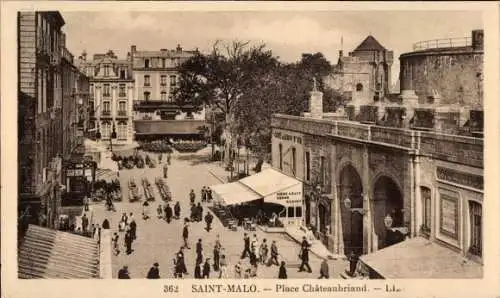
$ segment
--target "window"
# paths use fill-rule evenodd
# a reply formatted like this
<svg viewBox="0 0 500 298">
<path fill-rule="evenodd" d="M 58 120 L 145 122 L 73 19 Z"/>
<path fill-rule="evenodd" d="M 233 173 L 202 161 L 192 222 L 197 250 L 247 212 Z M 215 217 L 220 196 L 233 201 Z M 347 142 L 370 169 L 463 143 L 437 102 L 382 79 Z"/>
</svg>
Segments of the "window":
<svg viewBox="0 0 500 298">
<path fill-rule="evenodd" d="M 101 125 L 101 137 L 104 138 L 109 138 L 111 130 L 111 124 L 108 122 L 103 122 Z"/>
<path fill-rule="evenodd" d="M 120 140 L 126 140 L 127 138 L 127 123 L 125 122 L 120 122 L 122 123 L 118 123 L 117 128 L 117 138 Z"/>
<path fill-rule="evenodd" d="M 166 86 L 167 82 L 167 78 L 166 75 L 161 75 L 161 83 L 160 81 L 161 86 Z"/>
<path fill-rule="evenodd" d="M 105 77 L 109 76 L 109 65 L 104 65 L 104 75 Z"/>
<path fill-rule="evenodd" d="M 323 187 L 325 184 L 325 173 L 326 175 L 325 166 L 325 158 L 326 157 L 322 156 L 320 158 L 320 178 L 319 176 L 320 183 Z"/>
<path fill-rule="evenodd" d="M 162 68 L 165 68 L 166 66 L 166 59 L 164 58 L 162 58 Z"/>
<path fill-rule="evenodd" d="M 149 68 L 150 66 L 149 61 L 150 63 L 149 59 L 145 59 L 145 68 Z"/>
<path fill-rule="evenodd" d="M 359 82 L 356 86 L 356 91 L 360 92 L 363 91 L 363 85 L 360 83 Z"/>
<path fill-rule="evenodd" d="M 126 74 L 125 70 L 120 70 L 120 79 L 125 79 L 126 75 Z"/>
<path fill-rule="evenodd" d="M 470 247 L 469 252 L 473 254 L 478 256 L 482 256 L 482 206 L 478 203 L 470 200 L 469 204 L 470 218 L 471 228 Z"/>
<path fill-rule="evenodd" d="M 288 208 L 287 212 L 287 216 L 288 218 L 295 217 L 295 212 L 294 207 L 288 207 L 287 210 Z"/>
<path fill-rule="evenodd" d="M 103 96 L 108 97 L 110 96 L 110 85 L 108 84 L 104 84 L 103 92 Z"/>
<path fill-rule="evenodd" d="M 145 101 L 149 101 L 150 99 L 150 92 L 144 92 L 144 99 Z"/>
<path fill-rule="evenodd" d="M 145 75 L 144 78 L 144 86 L 150 86 L 150 77 L 149 75 Z"/>
<path fill-rule="evenodd" d="M 124 84 L 119 84 L 119 96 L 121 97 L 125 97 L 126 95 L 126 85 Z"/>
<path fill-rule="evenodd" d="M 89 106 L 90 116 L 94 116 L 95 115 L 94 106 L 94 101 L 92 100 L 90 101 L 89 102 Z"/>
<path fill-rule="evenodd" d="M 283 168 L 283 147 L 281 143 L 279 145 L 279 169 L 282 170 Z"/>
<path fill-rule="evenodd" d="M 305 168 L 306 175 L 306 181 L 309 181 L 310 179 L 310 152 L 306 152 L 305 157 L 306 161 L 305 159 L 306 169 Z"/>
<path fill-rule="evenodd" d="M 89 87 L 90 91 L 90 94 L 93 95 L 94 91 L 94 85 L 92 82 Z"/>
<path fill-rule="evenodd" d="M 126 101 L 120 101 L 118 104 L 118 115 L 121 116 L 125 116 L 127 115 L 126 106 Z"/>
<path fill-rule="evenodd" d="M 294 176 L 296 173 L 296 148 L 292 148 L 292 163 L 291 167 L 292 173 Z"/>
<path fill-rule="evenodd" d="M 102 114 L 108 116 L 111 114 L 110 105 L 110 101 L 104 101 L 103 104 L 103 110 Z"/>
<path fill-rule="evenodd" d="M 432 217 L 431 213 L 432 209 L 431 192 L 430 188 L 425 187 L 421 187 L 421 193 L 423 208 L 423 216 L 422 231 L 425 232 L 430 232 L 431 228 L 431 221 Z"/>
<path fill-rule="evenodd" d="M 295 216 L 300 218 L 301 216 L 302 218 L 302 207 L 296 207 L 295 212 Z"/>
<path fill-rule="evenodd" d="M 161 101 L 166 101 L 167 100 L 167 96 L 166 92 L 162 91 L 164 92 L 161 92 Z"/>
<path fill-rule="evenodd" d="M 171 75 L 170 78 L 170 88 L 171 92 L 169 93 L 173 93 L 173 91 L 177 85 L 177 77 L 175 75 Z"/>
</svg>

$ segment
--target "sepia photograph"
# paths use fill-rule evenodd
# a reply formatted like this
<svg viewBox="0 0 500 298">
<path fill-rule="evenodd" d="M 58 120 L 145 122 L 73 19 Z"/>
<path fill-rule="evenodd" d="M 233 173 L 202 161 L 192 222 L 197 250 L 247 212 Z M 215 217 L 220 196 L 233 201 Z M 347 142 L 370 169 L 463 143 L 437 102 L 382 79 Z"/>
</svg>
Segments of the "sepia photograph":
<svg viewBox="0 0 500 298">
<path fill-rule="evenodd" d="M 11 179 L 16 201 L 17 279 L 192 279 L 191 293 L 218 292 L 195 283 L 195 279 L 238 279 L 247 281 L 224 292 L 258 292 L 250 280 L 307 280 L 332 279 L 336 282 L 300 285 L 301 292 L 367 292 L 362 280 L 428 279 L 484 279 L 485 245 L 492 233 L 486 233 L 485 218 L 495 211 L 483 207 L 485 192 L 485 40 L 499 32 L 485 29 L 484 10 L 367 10 L 240 10 L 180 10 L 88 9 L 82 5 L 68 9 L 17 9 L 15 18 L 16 68 L 16 98 L 9 99 L 11 110 L 3 113 L 17 114 L 17 137 L 10 146 L 18 168 L 2 172 L 2 179 Z M 269 286 L 275 294 L 292 291 L 286 285 Z M 2 220 L 2 226 L 15 223 Z"/>
</svg>

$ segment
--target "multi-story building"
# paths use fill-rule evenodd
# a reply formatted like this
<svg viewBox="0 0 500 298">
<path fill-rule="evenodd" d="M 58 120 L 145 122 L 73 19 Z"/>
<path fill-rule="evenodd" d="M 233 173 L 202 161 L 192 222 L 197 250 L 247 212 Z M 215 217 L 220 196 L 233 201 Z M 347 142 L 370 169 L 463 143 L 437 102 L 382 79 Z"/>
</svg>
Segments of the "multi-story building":
<svg viewBox="0 0 500 298">
<path fill-rule="evenodd" d="M 164 137 L 196 137 L 200 135 L 199 126 L 203 125 L 205 119 L 204 110 L 197 113 L 191 105 L 180 106 L 175 102 L 173 96 L 179 80 L 178 66 L 196 53 L 196 51 L 187 51 L 182 49 L 179 44 L 175 50 L 162 49 L 158 51 L 138 51 L 135 45 L 131 45 L 129 56 L 132 62 L 132 68 L 135 85 L 134 120 L 135 133 L 136 139 L 152 139 Z"/>
<path fill-rule="evenodd" d="M 483 226 L 482 222 L 483 184 L 483 139 L 478 131 L 482 131 L 482 71 L 483 65 L 482 30 L 473 31 L 472 38 L 463 39 L 460 43 L 429 42 L 416 44 L 414 52 L 401 54 L 401 93 L 397 102 L 366 95 L 357 95 L 360 100 L 354 100 L 346 106 L 347 120 L 334 120 L 326 118 L 322 111 L 322 92 L 311 92 L 310 112 L 300 117 L 287 115 L 274 115 L 272 121 L 272 166 L 304 182 L 303 224 L 312 227 L 316 235 L 332 252 L 348 254 L 352 251 L 362 254 L 357 272 L 375 278 L 458 278 L 482 276 Z"/>
<path fill-rule="evenodd" d="M 133 110 L 134 82 L 131 69 L 131 61 L 129 58 L 124 60 L 117 57 L 112 50 L 104 54 L 95 54 L 90 62 L 87 59 L 87 54 L 85 51 L 79 58 L 79 67 L 90 79 L 90 94 L 89 107 L 91 120 L 89 123 L 89 130 L 100 133 L 103 140 L 110 139 L 113 129 L 116 133 L 117 139 L 112 141 L 118 145 L 123 144 L 130 144 L 133 140 Z"/>
<path fill-rule="evenodd" d="M 31 223 L 54 227 L 58 218 L 59 208 L 61 204 L 61 194 L 64 171 L 62 165 L 63 158 L 70 154 L 77 144 L 75 132 L 68 128 L 76 108 L 73 94 L 74 80 L 74 75 L 69 75 L 76 70 L 69 65 L 72 59 L 65 46 L 65 37 L 61 29 L 65 23 L 60 13 L 53 11 L 34 11 L 32 12 L 18 12 L 18 19 L 18 127 L 19 205 L 19 209 Z"/>
</svg>

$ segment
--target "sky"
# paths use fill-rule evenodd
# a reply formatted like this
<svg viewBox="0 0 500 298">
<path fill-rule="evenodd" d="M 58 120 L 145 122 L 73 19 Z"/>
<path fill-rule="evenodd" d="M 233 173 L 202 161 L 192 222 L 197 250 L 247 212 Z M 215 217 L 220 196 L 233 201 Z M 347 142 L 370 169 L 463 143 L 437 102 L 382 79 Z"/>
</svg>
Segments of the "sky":
<svg viewBox="0 0 500 298">
<path fill-rule="evenodd" d="M 131 45 L 136 45 L 138 50 L 158 50 L 162 48 L 173 49 L 179 44 L 186 50 L 197 49 L 208 52 L 216 40 L 228 41 L 235 40 L 250 41 L 256 44 L 262 43 L 284 62 L 292 62 L 300 60 L 302 53 L 322 52 L 333 65 L 337 62 L 342 38 L 344 55 L 353 50 L 371 33 L 386 49 L 394 50 L 394 63 L 392 69 L 392 82 L 397 81 L 399 72 L 398 55 L 412 50 L 413 43 L 420 41 L 434 39 L 471 36 L 471 30 L 483 28 L 482 13 L 478 11 L 345 11 L 267 11 L 241 12 L 207 11 L 203 12 L 189 11 L 182 12 L 92 11 L 61 11 L 66 23 L 63 29 L 67 37 L 66 46 L 77 58 L 85 48 L 90 57 L 96 53 L 103 53 L 110 49 L 124 59 Z"/>
</svg>

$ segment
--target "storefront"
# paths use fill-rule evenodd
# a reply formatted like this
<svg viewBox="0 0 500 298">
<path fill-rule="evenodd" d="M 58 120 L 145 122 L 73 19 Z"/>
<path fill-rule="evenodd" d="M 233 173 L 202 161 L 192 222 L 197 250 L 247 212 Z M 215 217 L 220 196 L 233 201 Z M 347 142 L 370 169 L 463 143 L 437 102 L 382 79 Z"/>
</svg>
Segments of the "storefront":
<svg viewBox="0 0 500 298">
<path fill-rule="evenodd" d="M 86 157 L 74 156 L 64 162 L 64 173 L 66 192 L 62 204 L 66 206 L 77 205 L 82 205 L 84 197 L 89 195 L 91 190 L 92 185 L 95 181 L 96 167 L 96 162 L 92 161 L 90 157 Z"/>
<path fill-rule="evenodd" d="M 303 187 L 302 182 L 273 169 L 267 169 L 257 174 L 253 175 L 232 183 L 216 185 L 211 187 L 214 193 L 214 197 L 222 204 L 227 205 L 238 205 L 259 200 L 263 200 L 261 207 L 265 213 L 267 208 L 272 208 L 272 206 L 279 206 L 276 213 L 283 225 L 294 225 L 299 226 L 303 224 L 304 216 L 303 207 L 304 203 L 303 196 Z"/>
</svg>

